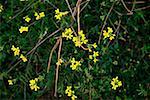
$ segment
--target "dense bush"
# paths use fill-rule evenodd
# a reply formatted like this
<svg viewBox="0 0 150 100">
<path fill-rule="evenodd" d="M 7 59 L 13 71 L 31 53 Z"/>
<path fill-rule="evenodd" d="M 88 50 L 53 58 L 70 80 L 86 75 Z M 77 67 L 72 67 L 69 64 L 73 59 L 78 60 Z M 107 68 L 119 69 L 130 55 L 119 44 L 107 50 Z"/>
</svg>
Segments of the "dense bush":
<svg viewBox="0 0 150 100">
<path fill-rule="evenodd" d="M 15 99 L 47 99 L 51 100 L 56 99 L 64 100 L 69 99 L 76 100 L 105 100 L 118 99 L 116 100 L 125 99 L 129 100 L 136 99 L 146 99 L 150 98 L 150 44 L 149 46 L 150 38 L 150 13 L 148 10 L 150 1 L 138 1 L 134 0 L 130 1 L 120 0 L 1 0 L 0 3 L 0 88 L 0 100 Z"/>
</svg>

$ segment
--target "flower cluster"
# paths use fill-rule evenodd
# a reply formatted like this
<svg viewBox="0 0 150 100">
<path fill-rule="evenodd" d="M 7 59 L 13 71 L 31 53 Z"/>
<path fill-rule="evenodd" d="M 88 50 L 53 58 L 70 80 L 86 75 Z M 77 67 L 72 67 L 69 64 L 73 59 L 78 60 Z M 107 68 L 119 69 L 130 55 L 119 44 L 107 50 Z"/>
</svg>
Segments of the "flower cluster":
<svg viewBox="0 0 150 100">
<path fill-rule="evenodd" d="M 55 16 L 54 16 L 57 20 L 61 20 L 62 17 L 68 14 L 68 11 L 62 12 L 59 11 L 59 9 L 56 9 L 55 12 Z"/>
<path fill-rule="evenodd" d="M 75 46 L 79 47 L 83 44 L 87 44 L 88 40 L 86 38 L 84 33 L 83 35 L 83 31 L 82 29 L 79 33 L 78 31 L 78 36 L 74 37 L 73 36 L 73 41 L 75 45 Z"/>
<path fill-rule="evenodd" d="M 0 4 L 0 14 L 3 10 L 3 5 Z"/>
<path fill-rule="evenodd" d="M 72 86 L 67 86 L 67 89 L 65 90 L 65 94 L 67 94 L 67 96 L 71 97 L 72 100 L 74 100 L 78 97 L 74 95 L 74 91 L 71 90 Z"/>
<path fill-rule="evenodd" d="M 14 47 L 16 46 L 12 45 L 11 49 L 14 53 L 14 57 L 15 56 L 19 55 L 18 56 L 20 55 L 20 57 L 24 63 L 25 61 L 26 63 L 27 59 L 23 54 L 20 54 L 20 50 L 19 47 Z"/>
<path fill-rule="evenodd" d="M 20 54 L 20 50 L 19 47 L 15 47 L 13 44 L 11 49 L 14 53 L 14 56 L 16 56 Z"/>
<path fill-rule="evenodd" d="M 37 91 L 37 90 L 41 88 L 38 86 L 37 87 L 37 83 L 39 79 L 37 78 L 34 79 L 31 79 L 29 82 L 31 83 L 29 85 L 31 90 Z"/>
<path fill-rule="evenodd" d="M 73 36 L 72 33 L 74 32 L 70 29 L 72 28 L 66 28 L 64 32 L 62 32 L 62 37 L 65 37 L 67 41 L 69 38 L 71 40 Z"/>
<path fill-rule="evenodd" d="M 72 70 L 77 70 L 80 65 L 81 67 L 81 65 L 80 61 L 76 61 L 75 58 L 73 58 L 69 61 L 71 62 L 70 68 L 71 66 Z"/>
<path fill-rule="evenodd" d="M 22 26 L 21 26 L 19 30 L 21 32 L 19 33 L 28 32 L 28 27 Z"/>
<path fill-rule="evenodd" d="M 118 75 L 117 77 L 112 79 L 111 83 L 112 87 L 112 89 L 116 90 L 117 87 L 121 87 L 122 86 L 122 82 L 118 80 Z"/>
<path fill-rule="evenodd" d="M 112 28 L 108 27 L 107 26 L 108 31 L 104 30 L 103 31 L 104 40 L 105 38 L 109 38 L 109 40 L 113 40 L 116 35 L 111 33 L 113 32 Z"/>
<path fill-rule="evenodd" d="M 23 18 L 26 22 L 30 22 L 31 18 L 30 18 L 27 16 L 23 17 Z"/>
<path fill-rule="evenodd" d="M 39 15 L 36 11 L 34 15 L 35 17 L 36 15 L 36 20 L 38 20 L 44 17 L 45 17 L 45 13 L 43 12 L 39 13 Z"/>
<path fill-rule="evenodd" d="M 10 80 L 12 79 L 8 80 L 8 84 L 11 85 L 15 84 L 16 83 L 16 79 L 14 79 Z"/>
<path fill-rule="evenodd" d="M 89 52 L 92 52 L 92 48 L 96 49 L 97 48 L 97 44 L 95 43 L 93 44 L 88 44 L 88 48 Z"/>
<path fill-rule="evenodd" d="M 98 51 L 94 52 L 96 51 L 93 51 L 93 55 L 89 55 L 89 60 L 90 58 L 92 61 L 92 58 L 95 64 L 98 60 L 97 57 L 99 56 L 99 52 Z"/>
</svg>

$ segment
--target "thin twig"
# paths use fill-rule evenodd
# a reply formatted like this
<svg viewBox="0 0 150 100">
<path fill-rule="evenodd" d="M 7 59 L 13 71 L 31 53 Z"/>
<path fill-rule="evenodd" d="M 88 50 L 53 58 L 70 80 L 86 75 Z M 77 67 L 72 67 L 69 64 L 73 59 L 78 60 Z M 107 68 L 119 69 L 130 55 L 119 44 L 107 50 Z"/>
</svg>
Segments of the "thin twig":
<svg viewBox="0 0 150 100">
<path fill-rule="evenodd" d="M 123 0 L 121 0 L 122 3 L 124 7 L 128 12 L 128 13 L 126 14 L 131 15 L 134 13 L 128 9 Z"/>
<path fill-rule="evenodd" d="M 147 7 L 143 7 L 135 9 L 133 10 L 135 11 L 142 10 L 150 8 L 150 6 L 145 6 Z"/>
<path fill-rule="evenodd" d="M 25 7 L 18 13 L 9 20 L 6 22 L 8 23 L 19 15 L 23 12 L 29 7 L 31 6 L 33 2 L 30 3 Z"/>
<path fill-rule="evenodd" d="M 77 7 L 77 18 L 78 28 L 78 32 L 80 32 L 80 4 L 82 1 L 83 0 L 78 0 Z"/>
<path fill-rule="evenodd" d="M 65 0 L 71 13 L 72 17 L 74 20 L 75 22 L 76 20 L 73 14 L 72 10 L 68 1 L 69 0 Z"/>
<path fill-rule="evenodd" d="M 59 28 L 59 29 L 52 33 L 40 42 L 31 50 L 25 55 L 27 56 L 28 55 L 38 47 L 48 39 L 55 34 L 61 30 L 61 28 Z"/>
<path fill-rule="evenodd" d="M 56 71 L 55 84 L 55 89 L 54 96 L 57 97 L 57 89 L 58 77 L 59 68 L 59 64 L 57 64 Z M 58 62 L 60 58 L 60 55 L 62 47 L 62 38 L 60 36 L 59 40 L 60 38 L 60 43 L 58 53 Z"/>
<path fill-rule="evenodd" d="M 136 1 L 135 4 L 142 4 L 142 3 L 147 3 L 148 1 Z M 124 2 L 128 4 L 133 4 L 134 2 Z M 150 0 L 149 0 L 150 1 Z"/>
<path fill-rule="evenodd" d="M 44 39 L 37 44 L 36 43 L 35 47 L 34 47 L 24 56 L 27 56 L 33 52 L 35 50 L 43 43 L 52 36 L 61 30 L 61 28 L 59 28 L 59 29 L 52 33 Z M 20 60 L 16 63 L 14 63 L 16 64 L 12 66 L 6 73 L 8 73 L 14 68 L 22 61 Z"/>
<path fill-rule="evenodd" d="M 100 44 L 100 42 L 103 30 L 104 30 L 107 20 L 111 12 L 112 11 L 115 4 L 115 2 L 114 2 L 111 7 L 104 21 L 104 23 L 102 27 L 100 36 L 99 37 L 98 44 Z"/>
<path fill-rule="evenodd" d="M 52 47 L 51 53 L 50 53 L 48 62 L 47 73 L 49 73 L 51 61 L 52 55 L 54 51 L 57 47 L 60 41 L 60 39 L 57 39 L 57 41 L 53 48 Z"/>
<path fill-rule="evenodd" d="M 80 14 L 88 4 L 90 0 L 87 0 L 85 4 L 81 9 Z"/>
</svg>

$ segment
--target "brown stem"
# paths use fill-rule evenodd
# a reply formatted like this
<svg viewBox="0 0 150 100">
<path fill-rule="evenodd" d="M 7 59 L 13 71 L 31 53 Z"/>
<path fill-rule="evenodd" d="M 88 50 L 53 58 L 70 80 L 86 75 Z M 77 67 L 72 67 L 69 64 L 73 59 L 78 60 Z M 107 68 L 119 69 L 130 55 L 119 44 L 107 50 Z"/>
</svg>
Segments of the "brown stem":
<svg viewBox="0 0 150 100">
<path fill-rule="evenodd" d="M 49 73 L 51 61 L 52 55 L 54 51 L 57 47 L 60 41 L 60 39 L 58 39 L 56 43 L 52 49 L 50 54 L 49 57 L 48 65 L 47 69 L 47 73 Z"/>
<path fill-rule="evenodd" d="M 107 20 L 111 12 L 112 11 L 115 4 L 115 2 L 114 2 L 111 7 L 104 21 L 104 23 L 102 27 L 100 36 L 99 37 L 98 44 L 100 44 L 100 42 L 103 30 L 104 30 Z"/>
<path fill-rule="evenodd" d="M 54 96 L 57 97 L 57 88 L 58 78 L 59 68 L 59 64 L 57 64 L 56 71 L 55 84 L 55 89 Z M 59 40 L 60 38 L 60 43 L 58 53 L 58 62 L 60 58 L 61 49 L 62 47 L 62 38 L 60 36 Z"/>
</svg>

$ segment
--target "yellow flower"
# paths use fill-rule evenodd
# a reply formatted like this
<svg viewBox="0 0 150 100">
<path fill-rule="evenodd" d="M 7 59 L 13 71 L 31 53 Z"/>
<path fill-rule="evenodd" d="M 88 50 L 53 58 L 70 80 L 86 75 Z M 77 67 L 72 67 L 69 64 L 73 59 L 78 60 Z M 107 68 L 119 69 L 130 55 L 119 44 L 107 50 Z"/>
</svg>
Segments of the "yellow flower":
<svg viewBox="0 0 150 100">
<path fill-rule="evenodd" d="M 27 59 L 22 53 L 20 57 L 24 63 L 25 61 L 26 63 Z"/>
<path fill-rule="evenodd" d="M 23 32 L 28 32 L 28 27 L 21 26 L 19 30 L 21 34 Z"/>
<path fill-rule="evenodd" d="M 54 16 L 57 20 L 61 20 L 62 16 L 66 15 L 67 13 L 68 15 L 68 11 L 62 12 L 59 11 L 59 9 L 56 9 L 55 12 L 55 16 Z"/>
<path fill-rule="evenodd" d="M 14 53 L 14 56 L 16 56 L 20 54 L 20 50 L 19 47 L 15 48 L 13 44 L 11 49 Z"/>
<path fill-rule="evenodd" d="M 57 65 L 61 65 L 63 62 L 62 58 L 61 60 L 60 58 L 56 64 Z"/>
<path fill-rule="evenodd" d="M 89 49 L 88 48 L 89 52 L 93 52 L 91 51 L 93 50 Z"/>
<path fill-rule="evenodd" d="M 71 90 L 72 86 L 67 86 L 67 89 L 65 91 L 65 95 L 66 93 L 68 97 L 69 95 L 69 97 L 73 95 L 74 93 L 75 92 Z"/>
<path fill-rule="evenodd" d="M 73 40 L 72 40 L 75 44 L 76 47 L 80 47 L 83 43 L 81 41 L 79 36 L 73 37 Z"/>
<path fill-rule="evenodd" d="M 103 30 L 103 33 L 104 39 L 108 37 L 109 37 L 109 33 L 107 32 L 105 31 L 107 30 Z"/>
<path fill-rule="evenodd" d="M 66 28 L 64 32 L 62 32 L 62 37 L 66 37 L 66 40 L 71 39 L 72 39 L 73 35 L 72 36 L 73 30 L 72 32 L 71 28 L 66 29 L 68 28 Z"/>
<path fill-rule="evenodd" d="M 38 78 L 35 78 L 33 81 L 33 79 L 29 81 L 31 83 L 29 85 L 31 90 L 38 91 L 36 90 L 40 89 L 39 85 L 38 87 L 36 82 L 38 81 Z"/>
<path fill-rule="evenodd" d="M 69 66 L 73 69 L 71 70 L 76 70 L 80 65 L 81 67 L 81 65 L 80 61 L 75 61 L 75 58 L 72 58 L 71 61 L 71 65 Z"/>
<path fill-rule="evenodd" d="M 33 79 L 37 82 L 38 82 L 38 78 Z"/>
<path fill-rule="evenodd" d="M 93 55 L 93 57 L 95 57 L 99 56 L 99 52 L 97 51 L 96 53 L 94 50 Z"/>
<path fill-rule="evenodd" d="M 29 85 L 31 86 L 36 84 L 36 81 L 32 79 L 33 80 L 28 81 L 31 83 Z"/>
<path fill-rule="evenodd" d="M 70 61 L 71 63 L 75 63 L 75 58 L 73 57 Z"/>
<path fill-rule="evenodd" d="M 118 75 L 117 77 L 112 79 L 111 83 L 112 87 L 112 89 L 116 90 L 116 88 L 122 86 L 122 82 L 118 80 Z"/>
<path fill-rule="evenodd" d="M 114 34 L 113 34 L 109 37 L 110 41 L 113 40 L 116 35 Z"/>
<path fill-rule="evenodd" d="M 3 10 L 3 5 L 0 4 L 0 14 Z"/>
<path fill-rule="evenodd" d="M 122 82 L 120 80 L 118 83 L 119 88 L 121 85 L 122 87 Z"/>
<path fill-rule="evenodd" d="M 80 65 L 81 67 L 80 61 L 76 61 L 75 63 L 72 63 L 70 67 L 73 69 L 71 70 L 76 70 Z"/>
<path fill-rule="evenodd" d="M 44 12 L 40 12 L 42 13 L 39 13 L 40 18 L 45 17 L 45 13 Z"/>
<path fill-rule="evenodd" d="M 55 14 L 59 14 L 60 13 L 59 9 L 56 9 L 55 12 Z"/>
<path fill-rule="evenodd" d="M 71 99 L 74 100 L 78 97 L 74 95 L 72 95 Z"/>
<path fill-rule="evenodd" d="M 67 90 L 66 88 L 65 93 L 66 95 L 70 89 L 71 91 L 72 86 L 67 86 Z"/>
<path fill-rule="evenodd" d="M 88 40 L 86 38 L 84 33 L 83 35 L 83 30 L 80 30 L 78 33 L 79 37 L 81 38 L 81 42 L 84 44 L 87 44 Z"/>
<path fill-rule="evenodd" d="M 89 59 L 93 59 L 93 55 L 89 55 Z"/>
<path fill-rule="evenodd" d="M 74 91 L 70 90 L 69 89 L 67 95 L 70 97 L 73 93 L 74 95 Z"/>
<path fill-rule="evenodd" d="M 39 82 L 40 81 L 44 80 L 44 77 L 40 75 L 38 77 Z"/>
<path fill-rule="evenodd" d="M 94 63 L 95 63 L 99 60 L 96 58 L 93 59 Z"/>
<path fill-rule="evenodd" d="M 23 18 L 26 22 L 30 22 L 31 18 L 30 18 L 27 16 L 23 17 Z"/>
<path fill-rule="evenodd" d="M 13 85 L 13 80 L 8 80 L 9 85 Z"/>
<path fill-rule="evenodd" d="M 11 50 L 14 51 L 17 49 L 13 46 L 15 45 L 12 45 Z"/>
<path fill-rule="evenodd" d="M 34 87 L 34 91 L 38 91 L 36 90 L 40 89 L 40 87 L 36 85 L 32 86 Z"/>
<path fill-rule="evenodd" d="M 35 17 L 36 15 L 36 20 L 38 20 L 44 17 L 45 17 L 45 13 L 43 12 L 39 13 L 39 15 L 36 11 L 34 15 Z"/>
<path fill-rule="evenodd" d="M 112 28 L 108 27 L 107 26 L 108 32 L 108 33 L 112 33 L 113 32 Z"/>
<path fill-rule="evenodd" d="M 95 48 L 97 48 L 97 44 L 95 42 L 92 46 Z"/>
<path fill-rule="evenodd" d="M 111 29 L 113 28 L 107 27 L 108 31 L 107 33 L 106 30 L 103 30 L 103 33 L 104 39 L 107 38 L 111 39 L 110 40 L 110 41 L 114 39 L 115 35 L 116 34 L 112 34 L 113 30 Z"/>
</svg>

